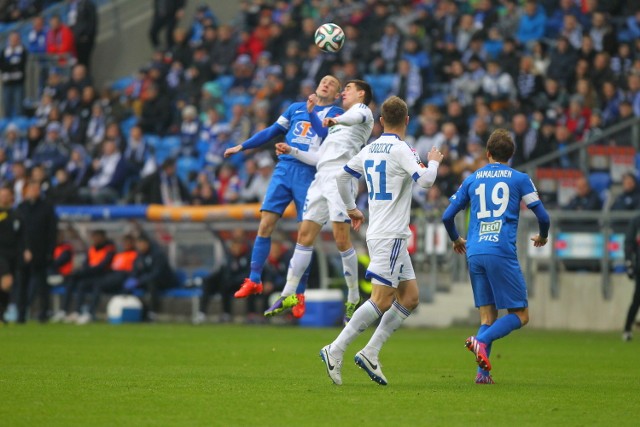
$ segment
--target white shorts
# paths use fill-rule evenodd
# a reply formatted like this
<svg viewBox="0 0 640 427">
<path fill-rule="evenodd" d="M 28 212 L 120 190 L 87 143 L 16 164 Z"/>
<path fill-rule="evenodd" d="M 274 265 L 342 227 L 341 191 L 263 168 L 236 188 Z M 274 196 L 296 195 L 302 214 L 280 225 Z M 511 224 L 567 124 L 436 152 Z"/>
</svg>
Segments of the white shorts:
<svg viewBox="0 0 640 427">
<path fill-rule="evenodd" d="M 367 240 L 367 244 L 370 258 L 370 262 L 365 277 L 371 280 L 373 284 L 385 285 L 397 288 L 399 282 L 415 279 L 415 274 L 407 248 L 407 239 L 401 239 L 379 239 Z"/>
<path fill-rule="evenodd" d="M 346 208 L 338 191 L 337 184 L 335 177 L 339 170 L 335 170 L 335 173 L 324 173 L 315 177 L 308 190 L 303 212 L 303 220 L 308 220 L 323 225 L 329 221 L 333 222 L 350 223 L 351 221 L 347 215 Z M 356 181 L 353 179 L 352 188 L 352 193 L 355 198 L 356 190 Z"/>
</svg>

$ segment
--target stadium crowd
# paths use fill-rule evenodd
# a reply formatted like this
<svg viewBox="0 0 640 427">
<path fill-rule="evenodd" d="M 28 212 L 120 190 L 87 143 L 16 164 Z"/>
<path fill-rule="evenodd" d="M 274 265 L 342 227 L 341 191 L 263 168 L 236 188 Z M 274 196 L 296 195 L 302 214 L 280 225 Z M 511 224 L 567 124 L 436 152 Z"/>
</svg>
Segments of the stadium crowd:
<svg viewBox="0 0 640 427">
<path fill-rule="evenodd" d="M 567 0 L 385 1 L 244 1 L 234 21 L 223 24 L 207 5 L 199 6 L 191 22 L 183 17 L 184 0 L 157 1 L 150 37 L 156 53 L 119 88 L 97 88 L 92 81 L 84 31 L 79 27 L 78 11 L 92 0 L 71 0 L 68 14 L 45 21 L 36 14 L 27 41 L 12 33 L 0 59 L 2 73 L 4 110 L 7 117 L 30 115 L 26 128 L 10 121 L 0 136 L 0 179 L 15 186 L 18 204 L 26 176 L 40 177 L 43 189 L 55 204 L 125 203 L 216 204 L 260 201 L 275 160 L 270 147 L 223 160 L 222 152 L 272 123 L 290 102 L 305 99 L 322 76 L 331 73 L 343 80 L 363 76 L 373 82 L 377 102 L 394 93 L 407 100 L 413 117 L 410 140 L 423 159 L 434 144 L 448 153 L 438 184 L 427 194 L 415 193 L 415 205 L 441 207 L 465 175 L 485 162 L 483 147 L 490 132 L 501 125 L 512 129 L 518 148 L 511 164 L 517 166 L 596 134 L 615 124 L 640 114 L 640 4 L 630 1 Z M 63 64 L 48 68 L 38 104 L 28 109 L 22 104 L 26 55 L 46 52 L 77 57 L 75 65 Z M 344 28 L 347 42 L 338 54 L 321 53 L 314 43 L 314 30 L 323 22 L 336 22 Z M 577 166 L 567 155 L 557 162 L 560 167 Z M 60 67 L 71 67 L 69 79 L 63 78 Z M 164 44 L 158 34 L 163 29 L 168 33 Z"/>
</svg>

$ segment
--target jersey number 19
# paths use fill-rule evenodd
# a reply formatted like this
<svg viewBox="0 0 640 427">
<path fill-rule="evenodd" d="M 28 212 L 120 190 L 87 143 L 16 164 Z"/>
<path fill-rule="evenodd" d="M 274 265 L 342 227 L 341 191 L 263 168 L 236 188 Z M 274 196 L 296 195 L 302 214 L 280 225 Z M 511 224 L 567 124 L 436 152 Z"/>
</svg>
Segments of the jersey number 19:
<svg viewBox="0 0 640 427">
<path fill-rule="evenodd" d="M 479 209 L 477 213 L 477 218 L 482 219 L 490 217 L 499 217 L 503 215 L 508 206 L 510 192 L 509 187 L 505 182 L 498 182 L 493 188 L 491 192 L 491 200 L 493 204 L 497 206 L 497 209 L 491 210 L 487 210 L 486 187 L 484 183 L 479 185 L 475 190 L 475 194 L 479 197 Z"/>
</svg>

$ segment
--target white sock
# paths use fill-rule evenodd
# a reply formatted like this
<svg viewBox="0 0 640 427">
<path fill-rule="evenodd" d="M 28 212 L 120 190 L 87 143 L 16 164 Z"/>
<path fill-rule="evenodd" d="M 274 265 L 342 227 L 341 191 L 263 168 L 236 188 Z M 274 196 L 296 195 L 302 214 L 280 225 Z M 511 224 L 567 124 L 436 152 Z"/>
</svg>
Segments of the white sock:
<svg viewBox="0 0 640 427">
<path fill-rule="evenodd" d="M 360 298 L 359 292 L 358 271 L 358 264 L 357 255 L 355 250 L 353 247 L 343 252 L 340 252 L 343 266 L 343 270 L 344 276 L 348 289 L 347 301 L 350 303 L 357 304 Z"/>
<path fill-rule="evenodd" d="M 313 252 L 313 248 L 304 246 L 297 243 L 295 250 L 289 264 L 286 283 L 281 295 L 285 297 L 294 294 L 299 284 L 300 280 L 311 261 Z"/>
<path fill-rule="evenodd" d="M 373 359 L 377 359 L 380 351 L 384 344 L 391 335 L 394 332 L 400 327 L 403 322 L 411 313 L 410 311 L 401 305 L 400 305 L 396 299 L 388 311 L 383 315 L 380 323 L 369 341 L 363 350 L 365 354 Z"/>
<path fill-rule="evenodd" d="M 351 319 L 331 345 L 331 350 L 332 356 L 341 359 L 348 345 L 370 325 L 383 315 L 382 314 L 376 305 L 370 300 L 368 300 L 357 309 Z"/>
</svg>

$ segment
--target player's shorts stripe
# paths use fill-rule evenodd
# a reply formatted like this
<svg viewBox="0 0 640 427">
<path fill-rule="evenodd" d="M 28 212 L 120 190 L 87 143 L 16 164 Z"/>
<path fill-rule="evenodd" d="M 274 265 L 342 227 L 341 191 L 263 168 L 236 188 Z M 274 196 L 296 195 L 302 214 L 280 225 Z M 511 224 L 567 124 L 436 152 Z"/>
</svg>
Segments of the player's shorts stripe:
<svg viewBox="0 0 640 427">
<path fill-rule="evenodd" d="M 395 239 L 395 242 L 391 252 L 390 263 L 390 272 L 393 273 L 399 254 L 399 251 L 401 246 L 402 240 L 400 239 Z"/>
<path fill-rule="evenodd" d="M 522 201 L 528 206 L 532 203 L 539 201 L 539 197 L 537 193 L 538 192 L 533 192 L 522 196 Z"/>
<path fill-rule="evenodd" d="M 313 250 L 313 248 L 312 247 L 308 247 L 298 244 L 296 244 L 296 250 L 304 251 L 308 252 L 312 252 Z"/>
<path fill-rule="evenodd" d="M 362 175 L 361 174 L 357 172 L 345 165 L 344 168 L 344 170 L 353 176 L 358 179 L 360 179 Z"/>
<path fill-rule="evenodd" d="M 408 316 L 412 313 L 411 312 L 400 304 L 396 301 L 393 302 L 393 306 L 395 306 L 398 311 L 399 311 L 405 315 Z"/>
<path fill-rule="evenodd" d="M 393 286 L 392 282 L 384 278 L 377 274 L 372 272 L 368 269 L 365 274 L 365 278 L 368 279 L 375 279 L 379 281 L 381 283 L 388 286 Z"/>
<path fill-rule="evenodd" d="M 417 172 L 416 172 L 412 175 L 412 179 L 415 181 L 413 182 L 417 182 L 420 177 L 419 173 Z"/>
</svg>

